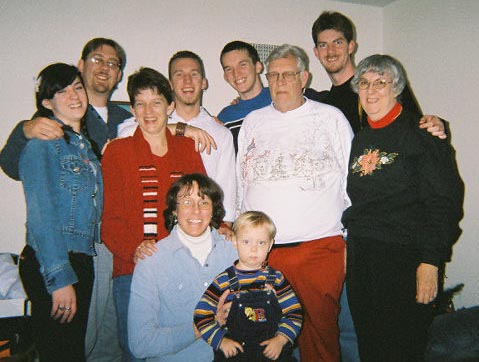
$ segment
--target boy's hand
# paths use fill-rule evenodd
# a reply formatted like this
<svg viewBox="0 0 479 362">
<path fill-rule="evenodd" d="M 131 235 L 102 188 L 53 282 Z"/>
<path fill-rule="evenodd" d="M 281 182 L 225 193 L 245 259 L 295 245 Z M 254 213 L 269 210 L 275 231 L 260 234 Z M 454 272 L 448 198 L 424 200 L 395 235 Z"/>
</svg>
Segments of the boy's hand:
<svg viewBox="0 0 479 362">
<path fill-rule="evenodd" d="M 24 134 L 27 139 L 31 139 L 35 138 L 43 140 L 48 140 L 57 139 L 63 137 L 63 130 L 61 125 L 57 122 L 48 118 L 44 117 L 38 117 L 34 119 L 24 122 L 23 129 Z"/>
<path fill-rule="evenodd" d="M 432 135 L 437 137 L 440 139 L 445 139 L 448 137 L 446 136 L 444 123 L 436 116 L 432 115 L 425 115 L 420 119 L 419 126 L 421 128 L 426 128 L 428 132 Z"/>
<path fill-rule="evenodd" d="M 228 338 L 224 337 L 221 342 L 219 348 L 224 354 L 226 358 L 234 357 L 238 354 L 238 350 L 240 352 L 244 352 L 243 348 L 240 343 L 237 342 Z"/>
<path fill-rule="evenodd" d="M 268 340 L 264 341 L 259 344 L 262 346 L 266 346 L 263 352 L 264 356 L 272 360 L 276 360 L 280 355 L 285 344 L 288 343 L 288 339 L 284 336 L 281 334 L 277 334 L 276 336 Z"/>
</svg>

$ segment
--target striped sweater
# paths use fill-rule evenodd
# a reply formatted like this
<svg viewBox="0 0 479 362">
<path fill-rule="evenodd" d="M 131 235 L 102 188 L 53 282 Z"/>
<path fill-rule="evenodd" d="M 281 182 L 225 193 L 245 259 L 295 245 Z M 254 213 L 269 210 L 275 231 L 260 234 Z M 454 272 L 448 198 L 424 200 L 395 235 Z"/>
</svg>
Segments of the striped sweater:
<svg viewBox="0 0 479 362">
<path fill-rule="evenodd" d="M 200 155 L 194 149 L 193 140 L 182 137 L 174 137 L 167 129 L 166 134 L 168 146 L 168 151 L 163 157 L 158 157 L 152 154 L 148 143 L 144 138 L 140 129 L 136 129 L 134 136 L 115 140 L 108 145 L 102 159 L 102 166 L 104 181 L 104 207 L 101 231 L 102 239 L 113 255 L 113 276 L 132 274 L 134 267 L 133 257 L 137 246 L 144 240 L 151 239 L 160 240 L 168 235 L 164 222 L 163 211 L 166 207 L 165 196 L 171 184 L 184 174 L 196 172 L 206 174 Z"/>
<path fill-rule="evenodd" d="M 220 344 L 227 331 L 218 324 L 215 319 L 219 298 L 230 286 L 228 274 L 226 270 L 217 276 L 207 289 L 198 303 L 194 313 L 194 322 L 201 334 L 203 339 L 212 346 L 214 350 L 218 350 Z M 278 332 L 285 336 L 292 344 L 300 332 L 302 324 L 302 308 L 294 291 L 288 281 L 280 271 L 276 271 L 276 278 L 273 287 L 280 306 L 282 311 L 282 317 L 278 327 Z M 234 295 L 242 290 L 257 290 L 262 289 L 266 280 L 268 273 L 265 269 L 250 271 L 243 271 L 235 268 L 240 287 L 240 291 L 230 293 L 227 298 L 226 303 L 234 299 Z"/>
</svg>

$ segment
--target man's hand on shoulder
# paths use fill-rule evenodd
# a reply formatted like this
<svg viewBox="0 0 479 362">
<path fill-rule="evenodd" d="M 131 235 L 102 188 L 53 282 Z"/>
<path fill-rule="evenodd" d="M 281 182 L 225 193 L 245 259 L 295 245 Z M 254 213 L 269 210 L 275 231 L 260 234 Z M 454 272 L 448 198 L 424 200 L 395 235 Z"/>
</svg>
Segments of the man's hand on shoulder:
<svg viewBox="0 0 479 362">
<path fill-rule="evenodd" d="M 63 130 L 60 123 L 45 117 L 38 117 L 31 120 L 24 122 L 23 129 L 24 134 L 27 139 L 31 139 L 35 138 L 43 140 L 48 140 L 57 139 L 63 137 Z"/>
<path fill-rule="evenodd" d="M 440 139 L 446 139 L 447 135 L 445 131 L 445 127 L 443 121 L 436 116 L 434 115 L 425 115 L 420 119 L 419 123 L 419 127 L 421 128 L 425 128 L 432 136 L 436 136 Z"/>
</svg>

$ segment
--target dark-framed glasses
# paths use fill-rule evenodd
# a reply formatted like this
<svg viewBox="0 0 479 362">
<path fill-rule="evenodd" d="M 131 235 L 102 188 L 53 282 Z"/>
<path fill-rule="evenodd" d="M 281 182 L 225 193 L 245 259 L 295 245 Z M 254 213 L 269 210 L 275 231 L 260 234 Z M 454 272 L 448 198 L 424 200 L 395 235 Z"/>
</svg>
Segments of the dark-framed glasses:
<svg viewBox="0 0 479 362">
<path fill-rule="evenodd" d="M 369 88 L 371 83 L 372 85 L 374 90 L 380 90 L 385 88 L 387 84 L 393 83 L 393 81 L 388 81 L 385 79 L 378 79 L 372 82 L 372 83 L 365 79 L 360 79 L 358 82 L 358 88 L 362 90 L 370 89 Z"/>
<path fill-rule="evenodd" d="M 182 200 L 177 201 L 177 205 L 178 205 L 183 208 L 192 208 L 196 206 L 200 209 L 202 210 L 206 210 L 211 209 L 212 205 L 211 201 L 206 199 L 202 199 L 197 202 L 196 202 L 191 199 L 187 198 L 180 199 Z"/>
<path fill-rule="evenodd" d="M 296 76 L 302 71 L 293 72 L 295 71 L 286 71 L 281 73 L 277 72 L 269 72 L 265 74 L 266 77 L 269 83 L 276 83 L 281 75 L 282 79 L 287 82 L 293 82 L 296 80 Z"/>
<path fill-rule="evenodd" d="M 95 65 L 100 65 L 98 66 L 102 67 L 106 64 L 108 68 L 114 70 L 118 70 L 120 67 L 120 63 L 114 60 L 105 60 L 104 58 L 95 55 L 89 58 L 90 62 Z"/>
</svg>

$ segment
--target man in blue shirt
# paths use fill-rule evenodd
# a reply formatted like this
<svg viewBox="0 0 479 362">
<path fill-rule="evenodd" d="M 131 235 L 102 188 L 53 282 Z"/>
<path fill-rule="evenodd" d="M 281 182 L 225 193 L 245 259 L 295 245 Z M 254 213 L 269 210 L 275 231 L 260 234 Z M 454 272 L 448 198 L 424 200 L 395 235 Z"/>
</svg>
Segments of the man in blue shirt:
<svg viewBox="0 0 479 362">
<path fill-rule="evenodd" d="M 233 41 L 225 45 L 221 53 L 220 59 L 224 73 L 224 79 L 238 92 L 239 98 L 238 102 L 227 106 L 218 114 L 218 118 L 230 129 L 233 135 L 235 149 L 236 153 L 238 149 L 237 140 L 239 131 L 244 118 L 252 111 L 271 104 L 271 96 L 268 88 L 264 88 L 260 77 L 263 67 L 256 49 L 251 45 L 242 41 Z"/>
</svg>

